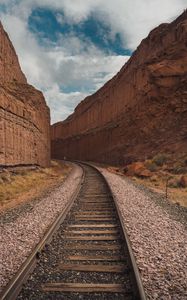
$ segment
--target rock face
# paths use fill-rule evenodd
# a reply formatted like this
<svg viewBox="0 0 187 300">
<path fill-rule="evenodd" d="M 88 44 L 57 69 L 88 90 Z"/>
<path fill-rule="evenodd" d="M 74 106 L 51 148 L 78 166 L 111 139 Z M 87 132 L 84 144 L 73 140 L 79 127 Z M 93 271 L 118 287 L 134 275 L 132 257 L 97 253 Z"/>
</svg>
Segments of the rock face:
<svg viewBox="0 0 187 300">
<path fill-rule="evenodd" d="M 185 12 L 170 24 L 162 24 L 149 33 L 147 38 L 142 41 L 140 45 L 129 60 L 122 68 L 119 73 L 94 94 L 88 97 L 77 106 L 74 113 L 64 121 L 54 124 L 51 129 L 52 143 L 52 157 L 59 158 L 65 157 L 69 159 L 88 160 L 116 164 L 122 164 L 137 160 L 145 159 L 154 155 L 159 152 L 182 151 L 187 151 L 187 11 L 183 11 Z"/>
<path fill-rule="evenodd" d="M 46 104 L 42 93 L 31 86 L 27 84 L 27 80 L 21 70 L 18 59 L 12 44 L 3 28 L 2 24 L 0 22 L 0 166 L 37 164 L 43 166 L 48 166 L 50 159 L 50 118 L 49 109 Z"/>
</svg>

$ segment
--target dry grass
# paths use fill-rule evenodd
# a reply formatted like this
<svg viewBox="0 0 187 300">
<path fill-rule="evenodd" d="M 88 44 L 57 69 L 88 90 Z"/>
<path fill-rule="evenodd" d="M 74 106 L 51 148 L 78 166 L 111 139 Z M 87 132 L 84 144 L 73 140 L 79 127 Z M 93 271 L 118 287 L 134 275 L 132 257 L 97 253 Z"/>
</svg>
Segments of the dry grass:
<svg viewBox="0 0 187 300">
<path fill-rule="evenodd" d="M 132 177 L 135 181 L 148 187 L 154 191 L 159 193 L 163 195 L 166 195 L 166 179 L 165 179 L 161 177 L 155 177 L 155 179 L 153 182 L 152 179 L 141 179 L 136 177 Z M 178 188 L 168 187 L 168 198 L 171 202 L 180 204 L 182 206 L 187 207 L 187 188 L 183 188 L 177 187 Z"/>
<path fill-rule="evenodd" d="M 147 169 L 152 172 L 152 177 L 148 178 L 144 178 L 136 176 L 132 177 L 131 178 L 138 183 L 150 188 L 154 191 L 163 195 L 166 195 L 166 181 L 168 177 L 170 179 L 168 189 L 168 200 L 174 203 L 177 203 L 182 206 L 187 207 L 187 188 L 182 188 L 179 183 L 180 179 L 182 175 L 187 175 L 187 157 L 186 153 L 182 153 L 176 157 L 175 155 L 161 154 L 156 155 L 153 159 L 151 159 L 144 161 L 144 164 Z M 125 166 L 121 167 L 115 167 L 107 166 L 108 171 L 125 176 L 124 171 Z"/>
<path fill-rule="evenodd" d="M 6 172 L 0 174 L 0 211 L 18 205 L 19 203 L 26 202 L 36 197 L 40 197 L 49 190 L 60 184 L 64 179 L 71 169 L 69 165 L 61 162 L 53 161 L 52 160 L 50 168 L 41 168 L 34 170 L 27 170 L 22 168 L 13 170 L 9 172 L 5 171 Z"/>
</svg>

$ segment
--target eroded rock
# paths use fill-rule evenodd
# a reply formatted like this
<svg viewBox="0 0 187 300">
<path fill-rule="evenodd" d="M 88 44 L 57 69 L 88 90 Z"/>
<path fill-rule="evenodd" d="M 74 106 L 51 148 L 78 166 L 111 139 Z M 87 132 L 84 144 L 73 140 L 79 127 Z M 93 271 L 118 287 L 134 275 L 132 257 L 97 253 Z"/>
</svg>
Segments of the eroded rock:
<svg viewBox="0 0 187 300">
<path fill-rule="evenodd" d="M 55 158 L 62 158 L 95 161 L 113 164 L 124 165 L 130 157 L 130 162 L 144 160 L 160 152 L 185 152 L 187 148 L 187 48 L 187 10 L 183 14 L 170 24 L 163 24 L 154 29 L 141 43 L 130 59 L 122 68 L 119 73 L 115 76 L 93 95 L 88 97 L 77 106 L 74 113 L 64 121 L 54 124 L 51 129 L 52 141 L 52 156 Z"/>
<path fill-rule="evenodd" d="M 15 165 L 20 165 L 37 164 L 43 166 L 48 166 L 50 161 L 50 114 L 44 98 L 41 92 L 28 84 L 25 76 L 21 70 L 18 59 L 13 46 L 7 34 L 4 30 L 2 25 L 0 22 L 0 165 L 6 166 Z"/>
</svg>

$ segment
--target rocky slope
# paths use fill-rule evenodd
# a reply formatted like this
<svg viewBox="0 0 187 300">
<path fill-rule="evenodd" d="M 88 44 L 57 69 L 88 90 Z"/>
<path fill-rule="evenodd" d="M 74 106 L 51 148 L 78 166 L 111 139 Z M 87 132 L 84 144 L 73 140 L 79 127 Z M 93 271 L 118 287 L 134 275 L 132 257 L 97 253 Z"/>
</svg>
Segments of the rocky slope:
<svg viewBox="0 0 187 300">
<path fill-rule="evenodd" d="M 123 67 L 117 75 L 104 85 L 101 89 L 91 96 L 88 97 L 78 105 L 73 114 L 64 121 L 54 124 L 51 129 L 52 141 L 52 156 L 56 158 L 66 157 L 72 159 L 90 160 L 95 161 L 116 164 L 123 164 L 131 161 L 144 159 L 151 157 L 160 152 L 183 152 L 187 151 L 187 11 L 183 11 L 185 12 L 170 24 L 162 24 L 149 33 L 147 38 L 142 41 L 140 45 L 129 60 Z"/>
<path fill-rule="evenodd" d="M 7 34 L 4 30 L 2 25 L 0 22 L 0 166 L 36 164 L 43 166 L 49 165 L 50 153 L 50 118 L 49 109 L 46 104 L 42 93 L 31 86 L 27 84 L 25 76 L 22 72 L 13 46 Z"/>
</svg>

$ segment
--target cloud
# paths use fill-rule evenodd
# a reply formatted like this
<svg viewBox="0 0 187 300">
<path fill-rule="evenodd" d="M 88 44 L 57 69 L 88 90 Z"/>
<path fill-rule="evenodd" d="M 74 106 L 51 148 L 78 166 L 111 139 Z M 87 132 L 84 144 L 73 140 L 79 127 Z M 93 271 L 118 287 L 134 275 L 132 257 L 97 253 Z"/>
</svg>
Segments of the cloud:
<svg viewBox="0 0 187 300">
<path fill-rule="evenodd" d="M 2 17 L 3 24 L 8 32 L 12 41 L 16 48 L 21 64 L 22 68 L 27 76 L 28 82 L 32 84 L 43 91 L 46 98 L 47 102 L 51 109 L 52 122 L 59 121 L 68 116 L 74 109 L 78 102 L 90 93 L 94 92 L 99 88 L 121 68 L 128 58 L 123 56 L 106 56 L 92 44 L 85 41 L 85 45 L 78 37 L 72 35 L 59 37 L 58 43 L 52 47 L 44 47 L 38 44 L 36 37 L 28 29 L 26 20 L 9 13 Z M 69 91 L 66 94 L 63 90 Z M 12 23 L 14 26 L 12 30 Z"/>
<path fill-rule="evenodd" d="M 98 89 L 107 81 L 114 76 L 116 72 L 120 69 L 128 58 L 123 56 L 108 56 L 104 57 L 101 55 L 99 56 L 95 54 L 95 57 L 92 52 L 91 58 L 89 55 L 69 56 L 63 56 L 62 52 L 59 48 L 57 52 L 52 52 L 51 56 L 53 60 L 57 64 L 53 82 L 47 89 L 44 93 L 45 96 L 51 109 L 52 122 L 59 121 L 65 119 L 68 115 L 72 113 L 77 104 L 82 100 L 89 94 L 94 92 Z M 69 90 L 67 93 L 63 92 L 64 89 Z M 71 90 L 76 90 L 78 91 L 71 92 Z"/>
<path fill-rule="evenodd" d="M 23 18 L 27 18 L 35 7 L 42 7 L 56 10 L 63 11 L 66 17 L 69 22 L 78 23 L 86 19 L 90 14 L 94 12 L 103 20 L 110 25 L 113 31 L 121 33 L 128 46 L 135 48 L 141 39 L 145 37 L 151 29 L 162 22 L 166 22 L 174 18 L 186 8 L 186 0 L 133 0 L 134 1 L 128 0 L 85 0 L 43 0 L 0 0 L 0 4 L 5 4 L 11 12 Z M 59 21 L 59 14 L 57 14 L 58 18 Z"/>
<path fill-rule="evenodd" d="M 74 111 L 74 109 L 80 101 L 86 97 L 87 95 L 86 93 L 76 92 L 64 93 L 62 92 L 57 84 L 54 84 L 51 88 L 44 92 L 44 96 L 48 99 L 48 103 L 51 109 L 52 123 L 63 120 L 64 119 Z"/>
<path fill-rule="evenodd" d="M 174 18 L 186 8 L 186 0 L 132 0 L 115 0 L 117 1 L 109 0 L 52 0 L 26 0 L 3 0 L 1 1 L 12 7 L 12 11 L 14 10 L 19 15 L 25 16 L 29 14 L 34 7 L 47 7 L 51 9 L 59 10 L 63 11 L 67 19 L 72 23 L 78 23 L 84 20 L 90 16 L 90 14 L 95 12 L 99 18 L 100 18 L 105 22 L 110 25 L 113 33 L 119 32 L 122 36 L 125 44 L 132 49 L 135 49 L 140 42 L 149 32 L 153 28 L 163 22 L 168 22 Z M 13 7 L 13 3 L 17 4 Z"/>
<path fill-rule="evenodd" d="M 169 22 L 182 12 L 186 5 L 186 1 L 182 0 L 144 0 L 135 0 L 131 1 L 127 0 L 124 0 L 117 2 L 120 5 L 116 5 L 116 1 L 107 1 L 108 7 L 104 7 L 104 11 L 109 13 L 109 21 L 112 28 L 114 32 L 120 32 L 123 38 L 123 43 L 132 49 L 135 49 L 141 41 L 141 40 L 147 36 L 150 30 L 157 26 L 161 23 L 165 22 Z"/>
<path fill-rule="evenodd" d="M 61 25 L 66 24 L 73 25 L 80 24 L 92 16 L 109 28 L 107 34 L 111 40 L 115 40 L 116 34 L 120 35 L 123 45 L 125 48 L 134 50 L 151 29 L 163 22 L 167 22 L 173 19 L 185 9 L 186 5 L 186 0 L 119 0 L 52 0 L 0 0 L 0 14 L 3 24 L 11 39 L 18 55 L 23 70 L 27 77 L 29 83 L 42 90 L 51 109 L 53 123 L 63 119 L 72 113 L 77 103 L 90 93 L 94 92 L 99 88 L 117 72 L 127 60 L 129 56 L 124 56 L 113 53 L 107 53 L 96 45 L 93 41 L 71 31 L 67 34 L 62 32 L 58 34 L 58 39 L 54 42 L 47 39 L 44 40 L 37 32 L 32 32 L 29 27 L 29 18 L 34 10 L 38 8 L 48 9 L 52 10 L 57 21 Z M 106 32 L 102 32 L 102 27 L 100 34 L 105 38 Z"/>
</svg>

